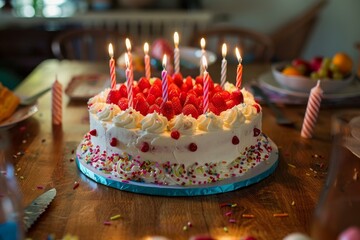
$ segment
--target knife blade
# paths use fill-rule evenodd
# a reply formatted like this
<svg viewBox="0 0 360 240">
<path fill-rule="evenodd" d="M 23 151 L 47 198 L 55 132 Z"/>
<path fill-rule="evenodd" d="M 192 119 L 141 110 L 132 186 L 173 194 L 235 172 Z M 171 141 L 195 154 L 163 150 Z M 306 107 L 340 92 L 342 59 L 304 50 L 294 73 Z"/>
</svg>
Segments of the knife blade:
<svg viewBox="0 0 360 240">
<path fill-rule="evenodd" d="M 47 191 L 39 196 L 35 199 L 25 208 L 24 213 L 24 223 L 25 231 L 28 231 L 29 229 L 32 225 L 45 210 L 54 198 L 56 195 L 56 189 L 54 188 Z"/>
</svg>

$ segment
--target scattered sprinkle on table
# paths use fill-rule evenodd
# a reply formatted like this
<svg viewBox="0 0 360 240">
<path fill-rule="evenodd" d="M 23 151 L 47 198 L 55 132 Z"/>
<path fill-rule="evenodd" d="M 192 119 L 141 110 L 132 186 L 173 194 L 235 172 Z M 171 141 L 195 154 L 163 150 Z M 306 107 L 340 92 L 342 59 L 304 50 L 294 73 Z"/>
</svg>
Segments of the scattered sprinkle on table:
<svg viewBox="0 0 360 240">
<path fill-rule="evenodd" d="M 234 219 L 229 219 L 229 223 L 236 223 L 236 220 Z"/>
<path fill-rule="evenodd" d="M 122 215 L 118 214 L 116 215 L 115 215 L 111 217 L 110 216 L 110 220 L 116 220 L 120 218 L 121 216 Z"/>
<path fill-rule="evenodd" d="M 228 232 L 228 228 L 226 227 L 223 228 L 224 232 Z"/>
<path fill-rule="evenodd" d="M 242 218 L 253 218 L 256 217 L 252 214 L 242 214 Z"/>
<path fill-rule="evenodd" d="M 295 205 L 295 201 L 292 201 L 291 205 L 294 206 Z"/>
<path fill-rule="evenodd" d="M 289 216 L 288 213 L 275 213 L 274 212 L 273 217 L 288 217 Z"/>
<path fill-rule="evenodd" d="M 188 227 L 187 229 L 187 226 L 183 226 L 183 231 L 187 231 Z"/>
<path fill-rule="evenodd" d="M 109 221 L 104 221 L 104 223 L 102 224 L 107 225 L 111 225 L 111 222 Z"/>
<path fill-rule="evenodd" d="M 75 181 L 73 188 L 73 190 L 74 190 L 79 187 L 79 182 Z"/>
<path fill-rule="evenodd" d="M 231 216 L 232 215 L 232 211 L 228 211 L 230 212 L 226 212 L 225 215 L 226 216 Z"/>
<path fill-rule="evenodd" d="M 288 163 L 288 166 L 294 168 L 296 168 L 296 166 L 292 164 Z"/>
</svg>

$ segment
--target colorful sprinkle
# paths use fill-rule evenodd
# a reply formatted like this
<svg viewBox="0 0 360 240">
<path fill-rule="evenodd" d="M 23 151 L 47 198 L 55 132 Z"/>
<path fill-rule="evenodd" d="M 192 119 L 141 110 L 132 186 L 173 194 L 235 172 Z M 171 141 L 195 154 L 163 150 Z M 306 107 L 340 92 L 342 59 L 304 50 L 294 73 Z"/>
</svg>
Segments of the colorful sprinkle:
<svg viewBox="0 0 360 240">
<path fill-rule="evenodd" d="M 230 211 L 226 213 L 225 212 L 225 216 L 231 216 L 232 214 L 232 212 Z"/>
<path fill-rule="evenodd" d="M 37 189 L 41 190 L 45 188 L 42 186 L 37 186 Z"/>
<path fill-rule="evenodd" d="M 253 218 L 256 217 L 252 214 L 242 214 L 242 218 Z"/>
<path fill-rule="evenodd" d="M 107 225 L 111 225 L 111 222 L 109 221 L 104 221 L 104 223 L 102 224 Z"/>
<path fill-rule="evenodd" d="M 174 129 L 171 133 L 171 136 L 172 138 L 177 140 L 178 138 L 179 140 L 180 135 L 179 131 L 175 130 Z"/>
<path fill-rule="evenodd" d="M 235 204 L 232 204 L 231 206 L 232 208 L 237 207 L 237 206 L 236 202 Z"/>
<path fill-rule="evenodd" d="M 232 144 L 235 145 L 239 144 L 239 142 L 240 142 L 238 137 L 237 136 L 233 136 L 232 140 Z"/>
<path fill-rule="evenodd" d="M 236 223 L 236 220 L 234 219 L 229 219 L 229 223 Z"/>
<path fill-rule="evenodd" d="M 194 143 L 190 143 L 189 145 L 189 149 L 191 152 L 195 152 L 197 149 L 197 145 Z"/>
<path fill-rule="evenodd" d="M 110 146 L 115 147 L 117 144 L 117 139 L 116 138 L 112 138 L 110 142 Z"/>
<path fill-rule="evenodd" d="M 228 228 L 226 227 L 223 228 L 224 232 L 228 232 Z"/>
<path fill-rule="evenodd" d="M 120 218 L 122 216 L 119 214 L 117 215 L 113 215 L 115 216 L 110 217 L 110 220 L 115 220 Z"/>
<path fill-rule="evenodd" d="M 288 166 L 294 168 L 296 168 L 296 166 L 292 164 L 288 163 Z"/>
<path fill-rule="evenodd" d="M 79 182 L 75 181 L 73 188 L 73 190 L 74 190 L 79 187 Z"/>
<path fill-rule="evenodd" d="M 220 206 L 221 207 L 231 206 L 231 204 L 229 203 L 221 203 Z"/>
<path fill-rule="evenodd" d="M 187 224 L 188 227 L 192 227 L 192 223 L 189 221 Z"/>
<path fill-rule="evenodd" d="M 183 231 L 187 231 L 188 229 L 188 227 L 187 226 L 183 226 Z"/>
<path fill-rule="evenodd" d="M 143 152 L 148 152 L 150 148 L 148 143 L 147 142 L 143 142 L 141 146 L 141 149 L 139 149 Z"/>
</svg>

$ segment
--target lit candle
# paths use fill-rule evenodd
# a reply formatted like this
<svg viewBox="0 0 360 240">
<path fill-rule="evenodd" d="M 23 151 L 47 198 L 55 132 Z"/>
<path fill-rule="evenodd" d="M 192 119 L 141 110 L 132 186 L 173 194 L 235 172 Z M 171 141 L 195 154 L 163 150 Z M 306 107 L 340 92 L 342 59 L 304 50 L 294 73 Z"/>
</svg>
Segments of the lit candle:
<svg viewBox="0 0 360 240">
<path fill-rule="evenodd" d="M 144 45 L 144 49 L 145 57 L 144 55 L 145 69 L 145 77 L 148 79 L 150 79 L 151 74 L 150 63 L 150 58 L 148 54 L 149 50 L 149 45 L 146 41 Z"/>
<path fill-rule="evenodd" d="M 201 50 L 200 68 L 200 75 L 202 76 L 204 72 L 203 59 L 202 61 L 203 57 L 206 57 L 206 53 L 205 49 L 206 45 L 206 42 L 204 38 L 201 38 L 200 42 Z"/>
<path fill-rule="evenodd" d="M 308 102 L 304 119 L 301 132 L 301 136 L 304 138 L 311 138 L 313 133 L 317 118 L 323 94 L 323 91 L 320 86 L 320 80 L 318 80 L 317 85 L 311 89 L 311 90 Z"/>
<path fill-rule="evenodd" d="M 242 64 L 242 59 L 238 48 L 236 46 L 235 53 L 236 51 L 236 56 L 239 63 L 237 68 L 236 83 L 236 87 L 239 88 L 241 87 L 242 81 L 242 67 L 243 69 L 241 62 Z"/>
<path fill-rule="evenodd" d="M 167 58 L 166 53 L 163 58 L 162 64 L 163 66 L 163 70 L 161 75 L 162 77 L 162 94 L 163 102 L 165 103 L 167 101 L 168 97 L 168 86 L 167 75 L 166 66 L 167 62 Z"/>
<path fill-rule="evenodd" d="M 175 69 L 175 73 L 179 73 L 180 71 L 180 52 L 178 47 L 179 43 L 179 36 L 177 32 L 175 32 L 174 35 L 174 43 L 175 47 L 174 52 L 174 61 Z"/>
<path fill-rule="evenodd" d="M 52 123 L 55 125 L 60 125 L 62 122 L 62 86 L 58 81 L 57 79 L 56 79 L 52 86 Z"/>
<path fill-rule="evenodd" d="M 133 61 L 131 51 L 131 43 L 129 39 L 127 38 L 126 37 L 125 43 L 127 50 L 129 61 L 129 68 L 132 73 L 133 70 Z"/>
<path fill-rule="evenodd" d="M 128 99 L 128 108 L 133 107 L 133 92 L 132 88 L 133 82 L 133 76 L 130 69 L 130 65 L 128 53 L 125 53 L 125 59 L 126 69 L 125 73 L 126 77 L 126 83 Z"/>
<path fill-rule="evenodd" d="M 226 80 L 227 70 L 227 59 L 226 61 L 227 47 L 225 43 L 222 46 L 222 56 L 223 56 L 221 68 L 221 87 L 224 88 Z"/>
<path fill-rule="evenodd" d="M 209 103 L 209 73 L 207 71 L 207 63 L 206 58 L 204 55 L 202 58 L 202 64 L 204 68 L 203 78 L 204 78 L 203 98 L 203 113 L 206 113 L 208 111 Z"/>
<path fill-rule="evenodd" d="M 110 70 L 111 84 L 111 89 L 116 89 L 116 81 L 115 66 L 114 53 L 112 44 L 110 42 L 108 49 L 110 58 L 109 63 Z"/>
</svg>

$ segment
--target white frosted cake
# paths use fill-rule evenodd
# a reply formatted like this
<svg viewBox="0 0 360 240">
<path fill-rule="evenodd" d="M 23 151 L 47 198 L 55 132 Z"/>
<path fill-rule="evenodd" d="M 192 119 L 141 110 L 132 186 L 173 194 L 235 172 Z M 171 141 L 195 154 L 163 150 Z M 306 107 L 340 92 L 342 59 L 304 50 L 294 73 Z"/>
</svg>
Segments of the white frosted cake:
<svg viewBox="0 0 360 240">
<path fill-rule="evenodd" d="M 154 78 L 149 80 L 142 78 L 138 81 L 134 81 L 134 102 L 133 107 L 128 107 L 126 85 L 118 84 L 116 90 L 106 89 L 88 101 L 88 107 L 90 118 L 90 130 L 85 136 L 80 147 L 80 159 L 100 171 L 122 181 L 135 181 L 165 185 L 194 185 L 205 184 L 243 175 L 268 159 L 272 150 L 268 138 L 261 132 L 262 114 L 261 106 L 255 102 L 253 95 L 245 89 L 240 90 L 230 83 L 226 83 L 224 89 L 210 81 L 209 102 L 209 110 L 203 114 L 203 85 L 201 76 L 194 79 L 188 77 L 184 79 L 178 74 L 168 78 L 169 82 L 168 101 L 163 103 L 161 87 L 161 80 Z"/>
</svg>

